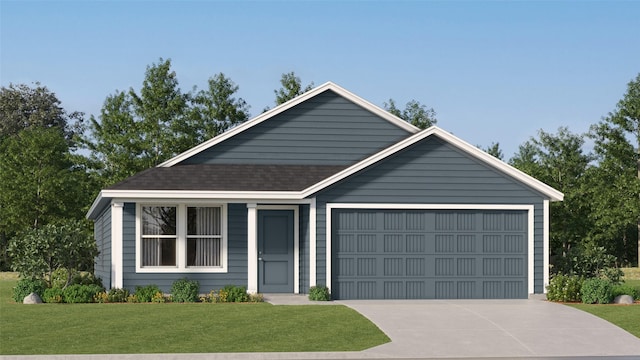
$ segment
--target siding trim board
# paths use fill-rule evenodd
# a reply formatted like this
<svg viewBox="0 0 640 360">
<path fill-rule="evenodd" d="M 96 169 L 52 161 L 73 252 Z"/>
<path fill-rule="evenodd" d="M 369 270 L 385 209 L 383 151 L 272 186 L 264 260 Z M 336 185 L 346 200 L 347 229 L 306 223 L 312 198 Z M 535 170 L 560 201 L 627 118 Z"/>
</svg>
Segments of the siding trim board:
<svg viewBox="0 0 640 360">
<path fill-rule="evenodd" d="M 331 290 L 332 282 L 332 210 L 339 209 L 406 210 L 514 210 L 527 211 L 527 274 L 527 289 L 529 294 L 534 294 L 534 266 L 535 262 L 534 253 L 534 205 L 522 205 L 480 204 L 403 204 L 373 203 L 326 203 L 326 210 L 325 220 L 326 228 L 326 285 Z M 548 265 L 548 251 L 545 251 L 543 255 L 543 262 Z M 548 268 L 544 275 L 544 285 L 548 284 Z M 544 248 L 548 249 L 548 236 L 544 238 Z M 548 219 L 546 219 L 542 229 L 548 229 Z"/>
</svg>

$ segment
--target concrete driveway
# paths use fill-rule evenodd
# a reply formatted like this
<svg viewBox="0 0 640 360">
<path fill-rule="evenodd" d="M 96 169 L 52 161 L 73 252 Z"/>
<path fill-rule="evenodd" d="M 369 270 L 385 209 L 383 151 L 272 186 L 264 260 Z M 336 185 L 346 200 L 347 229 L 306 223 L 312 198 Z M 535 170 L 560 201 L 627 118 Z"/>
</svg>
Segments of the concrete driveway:
<svg viewBox="0 0 640 360">
<path fill-rule="evenodd" d="M 370 357 L 410 358 L 495 357 L 511 358 L 518 357 L 558 357 L 562 356 L 581 357 L 622 356 L 640 359 L 640 339 L 617 327 L 597 317 L 564 305 L 538 300 L 486 300 L 360 301 L 338 301 L 356 310 L 376 324 L 391 338 L 393 342 L 363 351 Z"/>
</svg>

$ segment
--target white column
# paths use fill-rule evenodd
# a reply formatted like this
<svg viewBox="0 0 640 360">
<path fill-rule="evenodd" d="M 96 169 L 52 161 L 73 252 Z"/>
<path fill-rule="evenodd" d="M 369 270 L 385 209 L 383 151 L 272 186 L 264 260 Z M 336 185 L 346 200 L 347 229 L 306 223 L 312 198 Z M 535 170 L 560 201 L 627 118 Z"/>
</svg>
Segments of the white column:
<svg viewBox="0 0 640 360">
<path fill-rule="evenodd" d="M 257 238 L 257 204 L 252 203 L 247 205 L 247 227 L 248 241 L 247 246 L 248 275 L 247 293 L 258 293 L 258 262 L 257 255 L 258 251 Z"/>
<path fill-rule="evenodd" d="M 549 232 L 550 222 L 549 200 L 544 200 L 543 205 L 543 268 L 543 293 L 548 293 L 546 288 L 549 283 Z"/>
<path fill-rule="evenodd" d="M 317 285 L 317 233 L 316 204 L 316 200 L 317 199 L 313 198 L 310 205 L 309 220 L 309 227 L 310 231 L 309 235 L 310 239 L 309 266 L 309 287 Z"/>
<path fill-rule="evenodd" d="M 122 203 L 113 202 L 111 205 L 111 284 L 111 288 L 123 288 L 123 210 L 124 204 Z"/>
</svg>

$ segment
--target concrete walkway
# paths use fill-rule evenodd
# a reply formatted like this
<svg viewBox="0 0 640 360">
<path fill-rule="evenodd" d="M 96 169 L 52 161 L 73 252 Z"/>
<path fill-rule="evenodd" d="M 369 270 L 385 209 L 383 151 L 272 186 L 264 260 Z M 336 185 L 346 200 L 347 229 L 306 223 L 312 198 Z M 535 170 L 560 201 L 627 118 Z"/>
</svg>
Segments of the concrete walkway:
<svg viewBox="0 0 640 360">
<path fill-rule="evenodd" d="M 601 319 L 571 307 L 539 300 L 450 300 L 358 301 L 311 302 L 303 295 L 267 295 L 264 300 L 276 305 L 346 305 L 366 316 L 391 338 L 392 342 L 360 352 L 270 353 L 169 354 L 63 355 L 29 356 L 0 356 L 4 360 L 78 359 L 101 360 L 121 359 L 200 360 L 237 360 L 241 359 L 260 360 L 306 359 L 310 360 L 335 359 L 489 359 L 600 359 L 607 357 L 618 360 L 640 359 L 640 339 Z"/>
</svg>

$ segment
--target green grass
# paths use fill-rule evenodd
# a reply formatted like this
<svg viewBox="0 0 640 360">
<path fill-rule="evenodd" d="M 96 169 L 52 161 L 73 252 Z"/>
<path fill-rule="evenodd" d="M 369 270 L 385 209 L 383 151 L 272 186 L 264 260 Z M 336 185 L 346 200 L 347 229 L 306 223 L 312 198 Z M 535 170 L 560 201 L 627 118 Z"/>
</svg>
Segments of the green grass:
<svg viewBox="0 0 640 360">
<path fill-rule="evenodd" d="M 606 320 L 619 327 L 640 338 L 640 305 L 598 305 L 576 304 L 570 304 L 568 305 L 587 312 Z"/>
<path fill-rule="evenodd" d="M 343 306 L 273 306 L 267 303 L 251 304 L 57 304 L 29 305 L 17 304 L 11 300 L 12 289 L 16 280 L 3 278 L 0 282 L 0 354 L 6 355 L 29 354 L 106 354 L 129 353 L 196 353 L 251 352 L 359 351 L 391 341 L 374 324 L 353 310 Z"/>
</svg>

